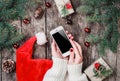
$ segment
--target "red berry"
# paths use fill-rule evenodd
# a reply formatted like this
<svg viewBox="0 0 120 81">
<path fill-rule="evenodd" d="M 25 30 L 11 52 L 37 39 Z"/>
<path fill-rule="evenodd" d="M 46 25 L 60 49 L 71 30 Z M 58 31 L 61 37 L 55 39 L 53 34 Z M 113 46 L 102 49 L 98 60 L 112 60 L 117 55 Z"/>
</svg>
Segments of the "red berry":
<svg viewBox="0 0 120 81">
<path fill-rule="evenodd" d="M 65 5 L 67 9 L 71 9 L 72 7 L 73 6 L 69 3 L 68 3 Z"/>
<path fill-rule="evenodd" d="M 96 69 L 97 71 L 101 65 L 99 64 L 101 63 L 95 63 L 94 66 Z"/>
<path fill-rule="evenodd" d="M 16 49 L 19 47 L 19 44 L 17 43 L 12 46 Z"/>
<path fill-rule="evenodd" d="M 27 18 L 26 18 L 22 21 L 26 24 L 29 24 L 30 22 L 31 21 Z"/>
<path fill-rule="evenodd" d="M 87 33 L 90 33 L 91 31 L 91 29 L 87 27 L 83 30 Z"/>
<path fill-rule="evenodd" d="M 84 42 L 84 45 L 87 47 L 91 46 L 90 45 L 90 43 L 88 42 Z"/>
<path fill-rule="evenodd" d="M 72 25 L 73 23 L 71 19 L 67 19 L 66 22 L 67 24 Z"/>
<path fill-rule="evenodd" d="M 50 8 L 51 6 L 52 5 L 48 2 L 45 3 L 46 7 Z"/>
</svg>

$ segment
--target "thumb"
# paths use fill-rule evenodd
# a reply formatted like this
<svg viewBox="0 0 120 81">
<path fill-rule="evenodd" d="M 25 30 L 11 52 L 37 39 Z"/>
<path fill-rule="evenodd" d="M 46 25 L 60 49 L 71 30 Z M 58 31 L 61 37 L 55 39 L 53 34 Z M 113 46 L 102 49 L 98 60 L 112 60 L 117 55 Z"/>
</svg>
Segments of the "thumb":
<svg viewBox="0 0 120 81">
<path fill-rule="evenodd" d="M 54 39 L 51 45 L 52 52 L 55 53 L 57 49 L 56 46 Z"/>
<path fill-rule="evenodd" d="M 69 63 L 73 63 L 74 62 L 74 58 L 75 54 L 74 53 L 74 49 L 72 48 L 70 48 L 70 54 Z"/>
</svg>

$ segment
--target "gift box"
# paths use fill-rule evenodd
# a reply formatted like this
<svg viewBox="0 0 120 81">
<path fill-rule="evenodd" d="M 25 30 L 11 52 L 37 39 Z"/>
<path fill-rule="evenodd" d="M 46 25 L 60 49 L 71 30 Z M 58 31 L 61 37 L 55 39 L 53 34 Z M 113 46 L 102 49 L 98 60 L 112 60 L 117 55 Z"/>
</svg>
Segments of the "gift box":
<svg viewBox="0 0 120 81">
<path fill-rule="evenodd" d="M 91 65 L 84 71 L 86 75 L 90 78 L 91 81 L 101 81 L 112 74 L 113 72 L 113 71 L 110 67 L 103 59 L 104 58 L 100 58 Z"/>
<path fill-rule="evenodd" d="M 75 12 L 74 11 L 74 10 L 72 5 L 70 1 L 71 0 L 55 0 L 56 5 L 58 9 L 59 13 L 61 17 L 65 17 Z"/>
</svg>

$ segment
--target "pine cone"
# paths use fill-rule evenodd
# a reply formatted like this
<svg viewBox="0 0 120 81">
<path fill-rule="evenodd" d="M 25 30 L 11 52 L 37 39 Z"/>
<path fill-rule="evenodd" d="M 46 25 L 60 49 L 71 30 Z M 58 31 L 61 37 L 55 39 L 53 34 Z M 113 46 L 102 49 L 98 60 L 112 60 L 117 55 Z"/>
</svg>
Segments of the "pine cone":
<svg viewBox="0 0 120 81">
<path fill-rule="evenodd" d="M 15 62 L 10 59 L 6 60 L 5 59 L 3 63 L 2 64 L 2 70 L 7 73 L 9 73 L 13 71 L 14 69 L 15 71 Z"/>
<path fill-rule="evenodd" d="M 39 8 L 37 8 L 34 14 L 34 17 L 37 18 L 41 18 L 43 15 L 43 10 L 40 6 Z"/>
</svg>

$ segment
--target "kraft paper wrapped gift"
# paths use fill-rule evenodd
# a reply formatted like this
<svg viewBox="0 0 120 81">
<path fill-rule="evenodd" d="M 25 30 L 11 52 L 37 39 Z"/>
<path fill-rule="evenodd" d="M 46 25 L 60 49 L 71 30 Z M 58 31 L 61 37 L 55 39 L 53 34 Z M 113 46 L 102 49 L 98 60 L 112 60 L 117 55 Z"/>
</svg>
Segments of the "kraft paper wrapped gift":
<svg viewBox="0 0 120 81">
<path fill-rule="evenodd" d="M 97 60 L 84 71 L 87 76 L 88 76 L 91 81 L 101 81 L 109 76 L 113 73 L 113 71 L 110 67 L 103 59 L 104 58 L 100 58 Z"/>
<path fill-rule="evenodd" d="M 74 10 L 72 5 L 70 1 L 71 0 L 54 0 L 58 9 L 59 13 L 61 17 L 65 17 L 75 12 L 74 11 Z"/>
</svg>

